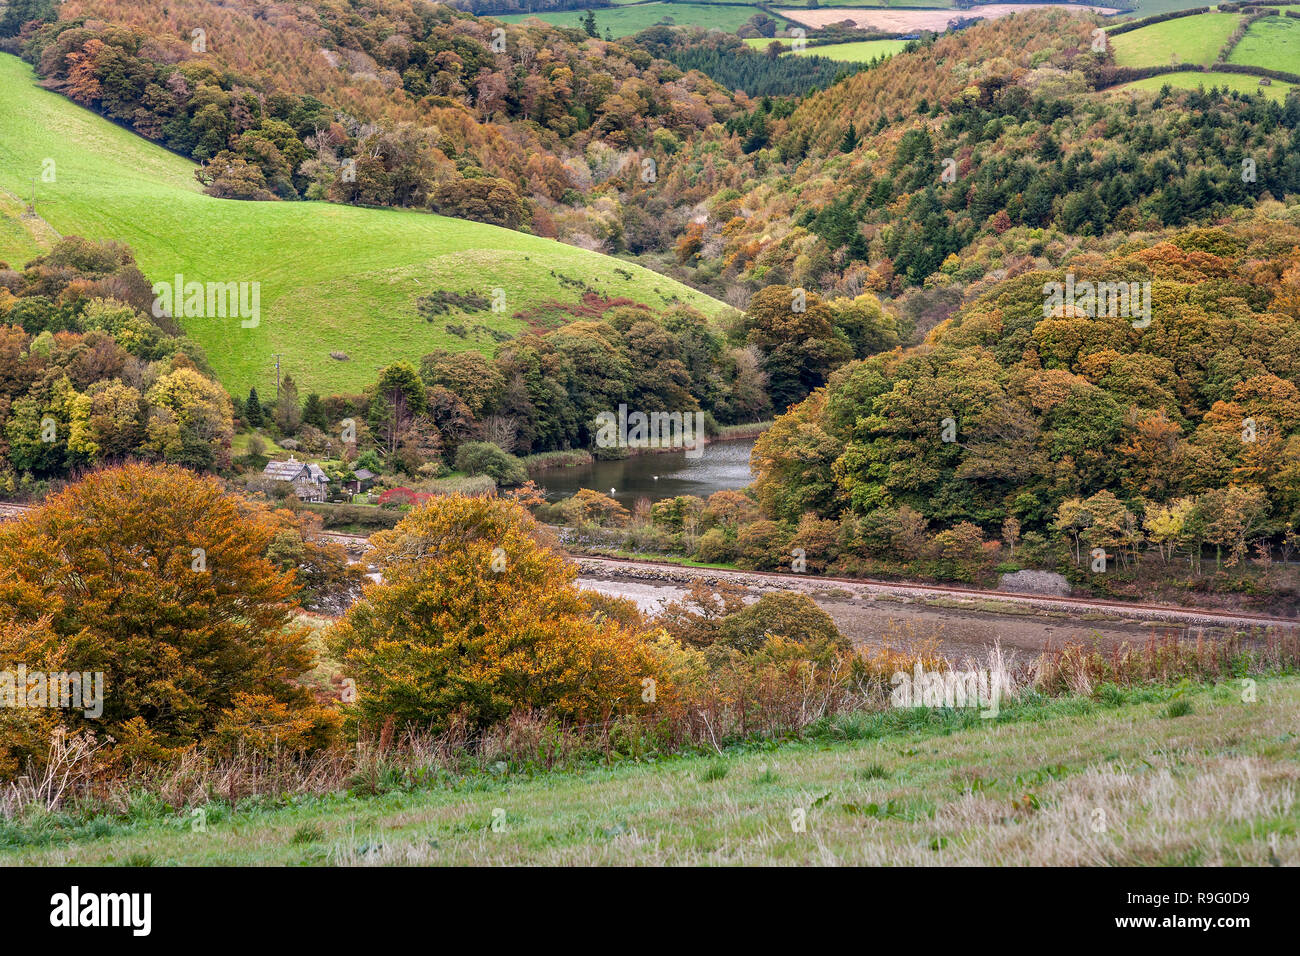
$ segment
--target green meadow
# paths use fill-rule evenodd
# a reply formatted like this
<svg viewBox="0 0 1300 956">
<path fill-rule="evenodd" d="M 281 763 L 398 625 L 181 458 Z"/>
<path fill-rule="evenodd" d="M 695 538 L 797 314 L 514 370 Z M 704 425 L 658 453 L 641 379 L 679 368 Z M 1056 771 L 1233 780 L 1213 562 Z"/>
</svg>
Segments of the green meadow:
<svg viewBox="0 0 1300 956">
<path fill-rule="evenodd" d="M 631 35 L 664 22 L 679 26 L 696 26 L 733 32 L 755 15 L 764 11 L 755 6 L 655 2 L 620 5 L 610 8 L 598 8 L 594 10 L 598 32 L 604 37 L 607 28 L 613 37 L 618 38 Z M 510 23 L 520 23 L 532 17 L 557 25 L 577 28 L 586 14 L 585 9 L 549 13 L 501 16 L 493 18 Z"/>
<path fill-rule="evenodd" d="M 631 760 L 553 771 L 508 763 L 360 773 L 348 792 L 257 798 L 233 808 L 217 798 L 202 808 L 203 828 L 190 808 L 174 809 L 160 800 L 134 799 L 120 816 L 35 813 L 0 824 L 0 865 L 788 865 L 1215 866 L 1294 861 L 1300 845 L 1296 727 L 1300 716 L 1300 681 L 1293 676 L 1258 681 L 1257 699 L 1247 703 L 1239 682 L 1177 688 L 1102 688 L 1096 698 L 1025 699 L 987 720 L 971 709 L 907 710 L 851 715 L 814 725 L 800 741 L 727 747 L 719 753 Z"/>
<path fill-rule="evenodd" d="M 1189 71 L 1164 74 L 1145 78 L 1114 88 L 1118 90 L 1132 90 L 1157 91 L 1167 85 L 1175 89 L 1194 89 L 1201 88 L 1208 90 L 1217 87 L 1247 93 L 1261 93 L 1280 103 L 1295 86 L 1275 79 L 1270 86 L 1259 86 L 1259 77 L 1243 74 Z"/>
<path fill-rule="evenodd" d="M 819 56 L 842 62 L 865 63 L 875 59 L 891 56 L 902 51 L 908 41 L 892 39 L 880 39 L 814 46 L 809 46 L 799 51 L 792 51 L 794 55 L 805 56 Z"/>
<path fill-rule="evenodd" d="M 179 272 L 187 282 L 260 282 L 261 315 L 258 327 L 244 329 L 238 319 L 185 319 L 186 331 L 203 347 L 222 382 L 235 394 L 273 386 L 275 354 L 305 392 L 357 392 L 374 380 L 377 369 L 397 359 L 415 360 L 434 348 L 494 350 L 500 337 L 526 326 L 514 313 L 550 302 L 573 303 L 587 290 L 611 297 L 624 296 L 657 308 L 684 301 L 716 316 L 725 305 L 642 267 L 521 232 L 414 211 L 360 208 L 319 202 L 240 202 L 206 197 L 193 176 L 195 165 L 37 85 L 30 67 L 15 57 L 0 54 L 0 259 L 19 267 L 61 234 L 126 241 L 150 281 L 169 281 Z M 415 310 L 417 297 L 442 291 L 491 297 L 495 289 L 504 290 L 504 312 L 449 313 L 428 321 Z M 34 188 L 38 220 L 21 215 Z M 54 181 L 42 181 L 42 170 L 52 170 Z"/>
<path fill-rule="evenodd" d="M 865 63 L 875 59 L 891 56 L 902 51 L 908 41 L 892 39 L 883 39 L 859 41 L 820 45 L 810 45 L 796 52 L 790 49 L 790 39 L 781 34 L 774 38 L 748 38 L 743 41 L 753 49 L 763 53 L 772 42 L 780 42 L 783 46 L 785 54 L 804 56 L 819 56 L 841 62 Z"/>
<path fill-rule="evenodd" d="M 1242 39 L 1231 52 L 1228 58 L 1229 63 L 1258 66 L 1300 74 L 1300 19 L 1282 16 L 1273 16 L 1257 21 L 1251 25 Z"/>
<path fill-rule="evenodd" d="M 1115 61 L 1119 66 L 1132 67 L 1161 66 L 1173 64 L 1211 65 L 1242 17 L 1236 13 L 1207 13 L 1157 23 L 1110 38 Z"/>
</svg>

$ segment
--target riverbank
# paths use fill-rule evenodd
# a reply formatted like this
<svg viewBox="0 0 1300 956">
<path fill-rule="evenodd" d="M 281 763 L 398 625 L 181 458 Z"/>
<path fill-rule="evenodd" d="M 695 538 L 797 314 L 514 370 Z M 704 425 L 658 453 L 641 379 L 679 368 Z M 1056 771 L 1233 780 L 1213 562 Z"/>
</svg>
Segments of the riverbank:
<svg viewBox="0 0 1300 956">
<path fill-rule="evenodd" d="M 588 449 L 573 449 L 538 453 L 520 458 L 530 475 L 560 469 L 589 466 L 598 461 L 611 461 L 622 460 L 618 457 L 598 458 Z M 772 425 L 772 420 L 761 422 L 721 426 L 711 435 L 705 436 L 704 445 L 717 442 L 755 440 Z M 630 443 L 623 449 L 626 453 L 623 458 L 651 454 L 682 454 L 687 450 L 682 446 L 642 445 Z"/>
<path fill-rule="evenodd" d="M 1014 661 L 1029 661 L 1047 650 L 1075 642 L 1096 647 L 1103 652 L 1164 637 L 1200 633 L 1212 638 L 1239 632 L 1300 631 L 1300 622 L 1196 609 L 1138 605 L 1084 599 L 985 591 L 916 583 L 849 581 L 801 575 L 747 572 L 574 556 L 582 586 L 610 595 L 628 597 L 651 614 L 683 596 L 695 581 L 713 586 L 723 582 L 741 588 L 754 599 L 766 591 L 791 590 L 807 595 L 834 619 L 838 628 L 856 644 L 869 647 L 908 647 L 925 640 L 934 640 L 943 654 L 953 659 L 982 658 L 995 643 Z"/>
</svg>

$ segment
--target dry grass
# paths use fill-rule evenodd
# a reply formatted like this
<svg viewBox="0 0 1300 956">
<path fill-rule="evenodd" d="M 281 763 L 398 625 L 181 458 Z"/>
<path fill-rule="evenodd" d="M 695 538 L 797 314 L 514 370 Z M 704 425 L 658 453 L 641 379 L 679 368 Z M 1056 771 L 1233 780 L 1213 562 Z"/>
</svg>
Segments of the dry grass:
<svg viewBox="0 0 1300 956">
<path fill-rule="evenodd" d="M 1300 861 L 1297 802 L 1300 678 L 1261 680 L 1256 703 L 1244 702 L 1237 682 L 1177 692 L 1193 706 L 1185 716 L 1166 717 L 1171 692 L 1137 691 L 1142 700 L 1109 706 L 1083 701 L 1026 702 L 1000 720 L 940 721 L 912 730 L 841 727 L 848 739 L 833 743 L 833 734 L 767 751 L 726 752 L 724 776 L 714 770 L 718 755 L 595 768 L 580 772 L 458 774 L 431 788 L 392 791 L 377 797 L 331 796 L 210 816 L 205 832 L 193 832 L 188 815 L 166 814 L 105 836 L 10 850 L 4 856 L 11 863 L 373 864 L 754 864 L 1259 865 Z M 799 833 L 790 822 L 797 808 L 804 811 L 807 827 Z"/>
</svg>

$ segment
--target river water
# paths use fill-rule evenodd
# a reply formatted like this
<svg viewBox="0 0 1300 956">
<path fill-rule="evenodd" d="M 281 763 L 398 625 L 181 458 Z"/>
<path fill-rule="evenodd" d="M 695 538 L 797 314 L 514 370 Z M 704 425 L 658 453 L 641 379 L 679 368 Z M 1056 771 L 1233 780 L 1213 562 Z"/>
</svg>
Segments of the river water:
<svg viewBox="0 0 1300 956">
<path fill-rule="evenodd" d="M 648 453 L 612 461 L 597 461 L 585 466 L 537 471 L 532 475 L 550 501 L 571 496 L 581 488 L 593 489 L 610 495 L 629 509 L 640 497 L 653 501 L 689 494 L 706 497 L 717 491 L 743 488 L 752 481 L 749 459 L 754 439 L 709 442 L 699 457 L 688 457 L 685 452 Z"/>
</svg>

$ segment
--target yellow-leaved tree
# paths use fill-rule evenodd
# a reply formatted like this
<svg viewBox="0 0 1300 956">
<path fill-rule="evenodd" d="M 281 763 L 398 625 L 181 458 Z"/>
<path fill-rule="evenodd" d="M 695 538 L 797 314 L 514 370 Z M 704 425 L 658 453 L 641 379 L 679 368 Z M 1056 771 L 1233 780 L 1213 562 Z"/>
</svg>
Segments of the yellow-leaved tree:
<svg viewBox="0 0 1300 956">
<path fill-rule="evenodd" d="M 314 663 L 306 632 L 293 624 L 297 611 L 295 570 L 282 570 L 265 557 L 280 527 L 270 515 L 225 492 L 217 481 L 175 466 L 131 465 L 94 472 L 18 520 L 0 526 L 0 668 L 102 673 L 102 714 L 88 715 L 77 709 L 60 709 L 55 716 L 68 729 L 100 729 L 144 756 L 160 757 L 191 744 L 238 738 L 241 723 L 288 749 L 324 745 L 338 728 L 338 713 L 320 706 L 296 679 Z"/>
<path fill-rule="evenodd" d="M 458 716 L 474 727 L 490 726 L 517 710 L 543 710 L 568 721 L 589 723 L 664 706 L 672 692 L 664 676 L 664 657 L 674 645 L 663 632 L 629 624 L 594 609 L 575 586 L 576 569 L 540 541 L 541 528 L 519 504 L 502 498 L 449 496 L 432 499 L 406 516 L 394 529 L 374 535 L 372 558 L 383 575 L 330 631 L 328 643 L 357 687 L 356 709 L 363 720 L 442 729 Z"/>
</svg>

